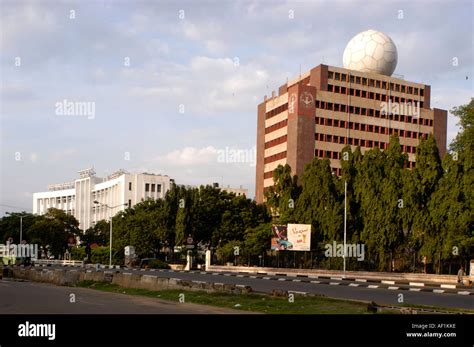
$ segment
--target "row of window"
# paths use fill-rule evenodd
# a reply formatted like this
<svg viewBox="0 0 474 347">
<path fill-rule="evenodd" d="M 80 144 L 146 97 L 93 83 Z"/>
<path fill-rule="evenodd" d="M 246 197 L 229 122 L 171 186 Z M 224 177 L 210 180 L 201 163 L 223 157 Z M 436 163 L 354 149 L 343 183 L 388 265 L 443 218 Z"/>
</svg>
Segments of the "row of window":
<svg viewBox="0 0 474 347">
<path fill-rule="evenodd" d="M 414 139 L 419 139 L 424 134 L 416 131 L 411 131 L 407 130 L 390 128 L 387 127 L 368 124 L 353 122 L 349 122 L 349 129 L 359 131 L 366 131 L 372 133 L 391 135 L 397 133 L 401 137 L 411 138 Z M 347 128 L 347 121 L 344 121 L 330 118 L 316 117 L 316 125 L 333 126 L 331 127 Z"/>
<path fill-rule="evenodd" d="M 424 89 L 405 85 L 401 84 L 377 80 L 372 79 L 358 76 L 350 75 L 343 73 L 328 71 L 328 79 L 331 79 L 339 81 L 348 82 L 365 86 L 378 88 L 386 90 L 389 89 L 393 91 L 410 94 L 424 96 Z"/>
<path fill-rule="evenodd" d="M 328 91 L 335 93 L 343 94 L 358 97 L 381 101 L 389 101 L 389 100 L 393 103 L 411 103 L 415 104 L 418 100 L 407 98 L 395 96 L 389 96 L 385 94 L 379 93 L 370 92 L 363 90 L 356 89 L 337 86 L 332 85 L 328 85 Z M 420 108 L 423 108 L 424 102 L 419 100 Z"/>
<path fill-rule="evenodd" d="M 340 160 L 342 155 L 341 152 L 332 151 L 324 150 L 317 149 L 316 151 L 315 149 L 315 156 L 319 158 L 324 158 Z M 411 161 L 408 161 L 407 166 L 408 168 L 412 168 L 415 166 L 415 162 Z M 334 172 L 338 175 L 340 175 L 340 171 L 338 172 Z"/>
<path fill-rule="evenodd" d="M 272 178 L 273 176 L 273 171 L 268 171 L 270 172 L 265 172 L 264 175 L 264 179 Z"/>
<path fill-rule="evenodd" d="M 150 187 L 152 193 L 155 192 L 155 186 L 156 188 L 156 192 L 160 193 L 161 191 L 161 184 L 154 184 L 146 183 L 145 186 L 145 192 L 150 192 Z"/>
<path fill-rule="evenodd" d="M 108 187 L 110 188 L 106 188 L 99 190 L 98 190 L 92 193 L 92 200 L 100 200 L 102 196 L 103 197 L 108 196 L 109 192 L 115 187 Z"/>
<path fill-rule="evenodd" d="M 288 119 L 286 119 L 272 125 L 272 126 L 265 128 L 265 134 L 267 134 L 284 127 L 287 126 L 288 122 Z"/>
<path fill-rule="evenodd" d="M 39 204 L 45 204 L 50 205 L 54 204 L 58 205 L 62 203 L 61 202 L 64 204 L 73 202 L 74 204 L 75 200 L 71 197 L 73 196 L 69 196 L 65 197 L 49 198 L 40 199 L 42 200 L 38 201 L 41 203 Z"/>
<path fill-rule="evenodd" d="M 283 152 L 281 152 L 274 155 L 269 156 L 264 158 L 264 164 L 266 164 L 282 159 L 286 158 L 287 152 L 285 151 Z"/>
<path fill-rule="evenodd" d="M 337 143 L 340 144 L 346 144 L 364 147 L 370 148 L 377 147 L 381 149 L 388 149 L 388 143 L 386 142 L 365 139 L 350 137 L 348 138 L 344 136 L 330 135 L 329 134 L 315 133 L 317 141 Z M 416 146 L 402 145 L 402 151 L 406 153 L 416 153 Z"/>
<path fill-rule="evenodd" d="M 282 112 L 283 112 L 288 109 L 288 103 L 286 103 L 266 113 L 265 118 L 266 119 L 268 119 Z"/>
<path fill-rule="evenodd" d="M 379 110 L 376 110 L 369 108 L 350 106 L 343 104 L 334 103 L 316 100 L 316 108 L 326 110 L 345 113 L 347 111 L 351 114 L 367 116 L 378 118 L 386 119 L 408 123 L 417 124 L 428 126 L 433 126 L 433 119 L 424 118 L 407 115 L 391 114 L 385 114 Z"/>
<path fill-rule="evenodd" d="M 264 148 L 267 149 L 275 146 L 285 142 L 287 141 L 287 135 L 283 135 L 283 136 L 277 138 L 273 140 L 269 141 L 265 143 Z"/>
<path fill-rule="evenodd" d="M 319 158 L 324 158 L 341 160 L 341 152 L 332 151 L 320 150 L 315 150 L 315 156 Z M 264 179 L 274 178 L 273 177 L 273 171 L 269 171 L 264 173 Z M 408 163 L 406 163 L 406 167 L 411 169 L 415 167 L 415 162 L 413 161 L 408 161 Z M 334 168 L 333 171 L 335 175 L 340 176 L 342 173 L 342 169 L 340 168 Z M 266 186 L 265 190 L 269 188 L 267 187 Z"/>
</svg>

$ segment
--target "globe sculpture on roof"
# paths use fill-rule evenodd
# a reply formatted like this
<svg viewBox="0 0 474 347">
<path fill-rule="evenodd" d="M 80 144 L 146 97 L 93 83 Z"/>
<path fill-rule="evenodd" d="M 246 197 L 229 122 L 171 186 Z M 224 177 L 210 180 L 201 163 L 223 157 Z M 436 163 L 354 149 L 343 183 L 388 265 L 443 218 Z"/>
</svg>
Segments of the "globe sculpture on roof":
<svg viewBox="0 0 474 347">
<path fill-rule="evenodd" d="M 390 37 L 381 32 L 371 29 L 358 34 L 350 40 L 345 49 L 343 57 L 343 67 L 349 69 L 364 72 L 368 72 L 382 74 L 390 77 L 396 68 L 398 56 L 396 46 Z"/>
</svg>

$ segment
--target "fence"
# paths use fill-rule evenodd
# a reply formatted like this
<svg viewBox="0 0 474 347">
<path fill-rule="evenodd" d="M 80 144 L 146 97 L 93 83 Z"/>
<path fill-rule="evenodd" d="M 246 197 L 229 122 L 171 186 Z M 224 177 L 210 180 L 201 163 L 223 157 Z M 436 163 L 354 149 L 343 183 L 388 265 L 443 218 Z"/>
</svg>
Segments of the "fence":
<svg viewBox="0 0 474 347">
<path fill-rule="evenodd" d="M 323 250 L 303 251 L 281 251 L 269 251 L 257 256 L 253 255 L 244 254 L 219 258 L 216 253 L 212 253 L 212 265 L 235 265 L 253 267 L 270 267 L 279 268 L 312 269 L 343 270 L 343 257 L 326 257 Z M 358 261 L 357 258 L 346 257 L 346 271 L 379 271 L 400 272 L 423 273 L 438 273 L 438 269 L 437 264 L 429 263 L 425 265 L 419 255 L 414 252 L 405 252 L 401 256 L 395 257 L 387 256 L 384 269 L 380 269 L 377 262 L 366 253 L 363 261 Z M 439 274 L 456 274 L 462 262 L 467 270 L 468 263 L 460 260 L 444 261 L 439 269 Z"/>
<path fill-rule="evenodd" d="M 66 265 L 79 266 L 83 266 L 83 261 L 73 260 L 55 260 L 42 259 L 34 261 L 34 264 L 43 265 Z"/>
</svg>

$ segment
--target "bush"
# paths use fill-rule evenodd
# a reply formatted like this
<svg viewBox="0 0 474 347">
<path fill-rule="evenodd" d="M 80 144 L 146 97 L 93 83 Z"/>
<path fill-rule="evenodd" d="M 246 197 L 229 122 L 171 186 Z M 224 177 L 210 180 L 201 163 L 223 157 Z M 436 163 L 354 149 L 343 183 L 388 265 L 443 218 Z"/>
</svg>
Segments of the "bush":
<svg viewBox="0 0 474 347">
<path fill-rule="evenodd" d="M 71 258 L 72 260 L 76 260 L 83 261 L 86 256 L 85 251 L 85 247 L 77 247 L 71 249 Z"/>
<path fill-rule="evenodd" d="M 99 247 L 91 249 L 91 263 L 109 264 L 109 247 Z M 71 249 L 71 260 L 78 260 L 82 261 L 85 259 L 86 255 L 85 251 L 85 247 L 79 247 Z M 122 263 L 121 262 L 113 251 L 113 263 L 116 264 Z"/>
<path fill-rule="evenodd" d="M 236 259 L 238 264 L 246 257 L 245 250 L 243 246 L 243 242 L 236 240 L 232 240 L 217 249 L 217 255 L 218 261 L 224 264 L 227 262 L 234 262 Z M 237 249 L 234 247 L 238 247 L 238 256 L 234 255 Z"/>
<path fill-rule="evenodd" d="M 145 267 L 155 269 L 170 269 L 170 266 L 165 262 L 158 259 L 151 259 L 145 266 Z"/>
</svg>

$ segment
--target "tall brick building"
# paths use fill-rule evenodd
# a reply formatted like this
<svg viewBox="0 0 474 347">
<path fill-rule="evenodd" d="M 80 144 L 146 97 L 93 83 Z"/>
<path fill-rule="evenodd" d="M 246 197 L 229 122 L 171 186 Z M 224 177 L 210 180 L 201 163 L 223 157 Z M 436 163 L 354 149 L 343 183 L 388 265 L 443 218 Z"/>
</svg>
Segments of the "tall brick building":
<svg viewBox="0 0 474 347">
<path fill-rule="evenodd" d="M 319 65 L 296 79 L 281 86 L 277 96 L 274 92 L 271 97 L 265 96 L 264 101 L 258 105 L 256 183 L 256 202 L 264 201 L 264 189 L 273 185 L 272 171 L 279 165 L 289 164 L 294 174 L 301 176 L 305 165 L 315 157 L 330 159 L 331 165 L 336 174 L 340 174 L 340 153 L 343 147 L 349 144 L 353 150 L 360 145 L 362 152 L 378 146 L 382 150 L 387 148 L 390 135 L 398 133 L 403 150 L 408 155 L 411 168 L 414 164 L 416 147 L 422 137 L 433 133 L 442 156 L 446 152 L 447 110 L 430 109 L 430 86 L 376 73 L 359 71 L 324 65 Z M 406 111 L 383 113 L 383 104 L 389 102 L 400 105 L 409 104 L 419 105 L 419 112 L 415 115 Z"/>
</svg>

